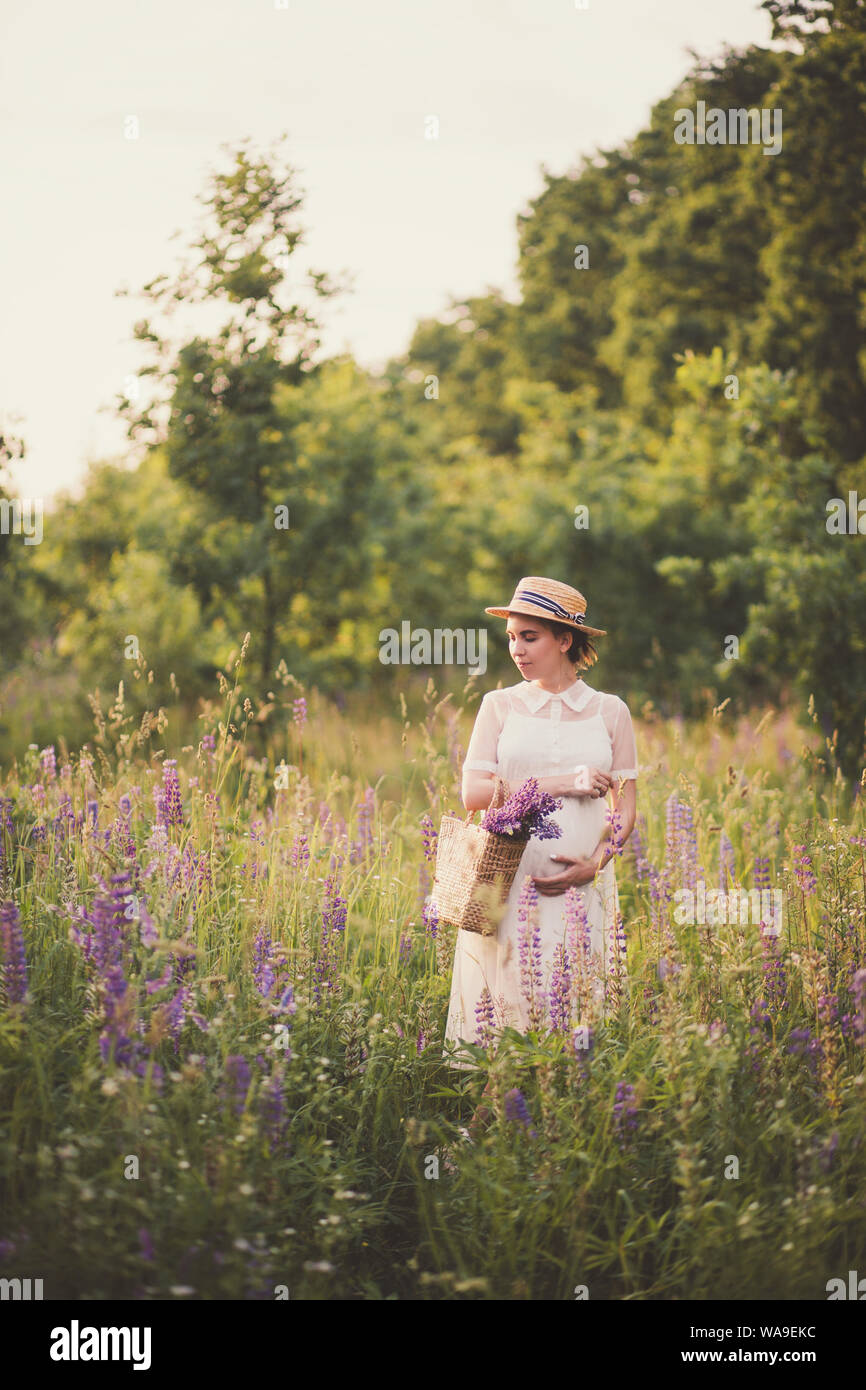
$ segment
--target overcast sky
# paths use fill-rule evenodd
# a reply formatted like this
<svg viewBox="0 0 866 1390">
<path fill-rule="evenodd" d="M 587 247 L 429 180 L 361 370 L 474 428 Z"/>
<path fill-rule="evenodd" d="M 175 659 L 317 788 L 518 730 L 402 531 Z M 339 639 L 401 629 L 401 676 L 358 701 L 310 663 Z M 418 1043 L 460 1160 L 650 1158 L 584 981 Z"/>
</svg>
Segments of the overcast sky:
<svg viewBox="0 0 866 1390">
<path fill-rule="evenodd" d="M 515 216 L 543 187 L 541 166 L 562 174 L 583 154 L 618 144 L 646 124 L 652 104 L 671 90 L 690 65 L 688 49 L 716 56 L 724 45 L 769 44 L 770 22 L 755 0 L 594 0 L 580 10 L 573 0 L 369 0 L 248 0 L 103 0 L 0 0 L 0 247 L 0 408 L 26 438 L 30 457 L 15 472 L 19 495 L 45 498 L 81 482 L 88 459 L 129 455 L 124 428 L 112 411 L 113 394 L 146 359 L 132 341 L 132 324 L 145 311 L 142 301 L 114 298 L 122 284 L 134 289 L 175 265 L 185 239 L 168 240 L 177 229 L 193 228 L 208 169 L 221 161 L 220 143 L 250 136 L 260 152 L 287 130 L 286 156 L 299 173 L 307 242 L 296 254 L 302 266 L 354 275 L 354 291 L 324 306 L 324 353 L 348 350 L 373 369 L 407 346 L 416 319 L 442 313 L 451 294 L 464 298 L 494 286 L 517 298 Z M 439 140 L 423 138 L 428 115 L 439 117 Z M 139 139 L 126 139 L 123 124 L 132 115 L 139 122 Z"/>
</svg>

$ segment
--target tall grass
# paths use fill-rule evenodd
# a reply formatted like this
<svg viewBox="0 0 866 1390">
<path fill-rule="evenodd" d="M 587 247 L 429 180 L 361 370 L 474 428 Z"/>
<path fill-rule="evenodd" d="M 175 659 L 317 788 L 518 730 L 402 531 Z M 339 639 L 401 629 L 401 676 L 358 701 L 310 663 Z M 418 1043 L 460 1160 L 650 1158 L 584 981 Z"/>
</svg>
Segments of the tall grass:
<svg viewBox="0 0 866 1390">
<path fill-rule="evenodd" d="M 174 743 L 171 714 L 133 723 L 120 698 L 105 712 L 94 702 L 95 734 L 87 748 L 28 748 L 3 784 L 2 868 L 4 992 L 0 1016 L 2 1186 L 0 1276 L 43 1277 L 46 1298 L 824 1298 L 827 1280 L 866 1266 L 866 1155 L 863 1142 L 866 932 L 865 838 L 860 790 L 828 776 L 818 741 L 798 735 L 788 715 L 737 719 L 726 708 L 694 728 L 659 720 L 649 708 L 636 722 L 641 760 L 638 830 L 616 866 L 628 951 L 623 975 L 606 980 L 600 998 L 573 989 L 571 1026 L 474 1046 L 477 1072 L 454 1072 L 441 1057 L 454 937 L 426 905 L 433 865 L 425 852 L 424 819 L 458 807 L 459 765 L 474 710 L 427 687 L 420 719 L 401 705 L 387 721 L 326 706 L 283 671 L 263 699 L 244 692 L 242 651 L 191 742 Z M 673 894 L 697 877 L 716 887 L 721 870 L 730 883 L 782 887 L 786 914 L 778 942 L 756 924 L 678 925 Z M 459 1135 L 489 1080 L 493 1119 L 472 1145 Z"/>
</svg>

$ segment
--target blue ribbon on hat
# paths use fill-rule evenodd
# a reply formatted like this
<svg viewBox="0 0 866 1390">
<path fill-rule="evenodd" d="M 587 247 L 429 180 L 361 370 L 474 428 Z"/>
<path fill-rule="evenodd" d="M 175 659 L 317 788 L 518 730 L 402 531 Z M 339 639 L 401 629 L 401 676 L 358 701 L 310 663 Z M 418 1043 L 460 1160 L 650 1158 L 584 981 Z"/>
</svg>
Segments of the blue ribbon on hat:
<svg viewBox="0 0 866 1390">
<path fill-rule="evenodd" d="M 522 590 L 516 593 L 515 598 L 530 601 L 546 609 L 557 616 L 581 624 L 585 624 L 585 618 L 583 614 L 577 613 L 571 613 L 560 604 L 544 595 L 531 591 Z"/>
</svg>

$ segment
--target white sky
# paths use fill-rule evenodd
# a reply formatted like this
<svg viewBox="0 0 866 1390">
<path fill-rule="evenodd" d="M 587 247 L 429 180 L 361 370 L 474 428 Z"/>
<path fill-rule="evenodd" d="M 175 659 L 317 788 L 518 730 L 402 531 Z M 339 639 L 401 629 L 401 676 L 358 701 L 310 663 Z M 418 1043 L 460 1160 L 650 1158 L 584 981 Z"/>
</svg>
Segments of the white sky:
<svg viewBox="0 0 866 1390">
<path fill-rule="evenodd" d="M 222 161 L 220 143 L 250 136 L 258 153 L 287 129 L 285 152 L 307 194 L 300 218 L 308 231 L 293 264 L 355 276 L 354 291 L 324 305 L 324 354 L 348 350 L 370 368 L 406 348 L 416 319 L 443 312 L 450 293 L 463 298 L 494 286 L 517 298 L 515 215 L 542 190 L 541 166 L 562 174 L 584 153 L 616 145 L 646 124 L 652 104 L 669 92 L 691 64 L 687 49 L 717 56 L 724 45 L 769 44 L 770 20 L 754 0 L 595 0 L 583 11 L 571 0 L 365 0 L 290 0 L 283 10 L 271 0 L 76 0 L 0 0 L 0 410 L 19 421 L 30 455 L 15 471 L 19 495 L 44 498 L 81 480 L 88 458 L 129 455 L 124 426 L 112 413 L 113 394 L 146 359 L 132 341 L 132 324 L 145 313 L 144 301 L 113 297 L 122 284 L 134 289 L 174 266 L 186 240 L 171 233 L 194 226 L 208 168 Z M 440 120 L 439 141 L 424 139 L 424 118 L 434 113 Z M 124 119 L 133 114 L 141 122 L 138 141 L 124 139 Z"/>
</svg>

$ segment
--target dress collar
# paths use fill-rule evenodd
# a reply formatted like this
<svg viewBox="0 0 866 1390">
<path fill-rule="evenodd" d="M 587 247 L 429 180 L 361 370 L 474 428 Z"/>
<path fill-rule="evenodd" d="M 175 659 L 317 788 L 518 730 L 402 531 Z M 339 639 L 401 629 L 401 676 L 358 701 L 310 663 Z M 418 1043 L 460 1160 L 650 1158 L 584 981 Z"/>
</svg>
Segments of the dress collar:
<svg viewBox="0 0 866 1390">
<path fill-rule="evenodd" d="M 561 699 L 575 711 L 580 711 L 596 692 L 581 679 L 577 679 L 570 687 L 558 693 L 545 690 L 529 681 L 521 681 L 513 688 L 522 698 L 533 714 L 550 699 Z"/>
</svg>

